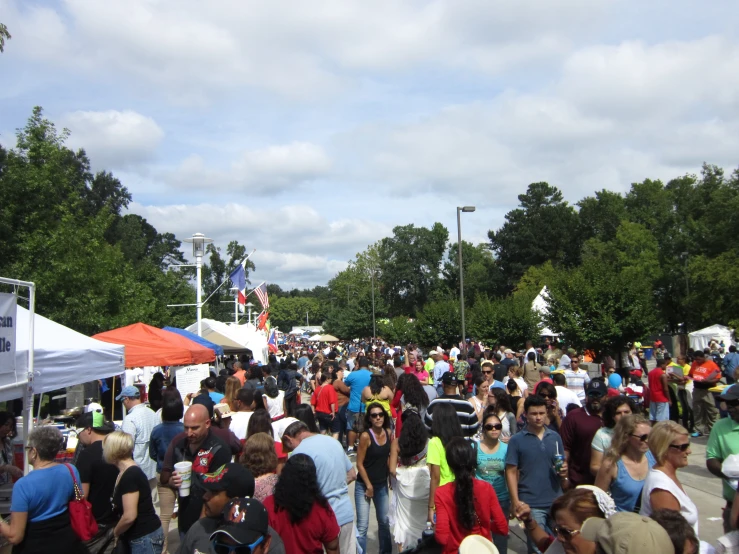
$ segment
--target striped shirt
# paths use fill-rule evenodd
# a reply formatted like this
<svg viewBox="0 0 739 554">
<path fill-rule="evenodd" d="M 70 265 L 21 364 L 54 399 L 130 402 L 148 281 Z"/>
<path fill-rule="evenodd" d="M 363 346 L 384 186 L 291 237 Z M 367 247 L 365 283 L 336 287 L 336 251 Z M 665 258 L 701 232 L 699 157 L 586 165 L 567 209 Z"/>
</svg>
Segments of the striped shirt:
<svg viewBox="0 0 739 554">
<path fill-rule="evenodd" d="M 431 432 L 434 408 L 440 404 L 445 403 L 450 404 L 454 407 L 464 435 L 470 437 L 475 435 L 478 429 L 479 423 L 475 410 L 472 404 L 458 395 L 441 395 L 430 403 L 424 417 L 424 422 L 428 430 Z"/>
<path fill-rule="evenodd" d="M 587 371 L 579 369 L 576 371 L 567 368 L 564 372 L 568 389 L 576 394 L 584 406 L 585 394 L 585 387 L 591 380 Z"/>
</svg>

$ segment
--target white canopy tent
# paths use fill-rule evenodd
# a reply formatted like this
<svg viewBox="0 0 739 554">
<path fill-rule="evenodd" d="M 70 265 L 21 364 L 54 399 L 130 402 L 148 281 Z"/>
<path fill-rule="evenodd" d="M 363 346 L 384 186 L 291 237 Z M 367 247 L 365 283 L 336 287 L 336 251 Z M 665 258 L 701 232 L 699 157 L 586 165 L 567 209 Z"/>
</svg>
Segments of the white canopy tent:
<svg viewBox="0 0 739 554">
<path fill-rule="evenodd" d="M 33 384 L 34 394 L 44 393 L 74 385 L 122 374 L 124 370 L 124 347 L 93 339 L 37 314 L 34 314 L 34 375 Z M 29 311 L 17 305 L 16 365 L 15 373 L 0 374 L 0 402 L 24 397 L 27 383 L 29 339 Z"/>
<path fill-rule="evenodd" d="M 549 308 L 547 299 L 548 297 L 548 291 L 545 285 L 532 303 L 532 310 L 538 312 L 542 318 L 549 313 Z M 541 336 L 557 336 L 559 334 L 545 327 L 541 331 Z"/>
<path fill-rule="evenodd" d="M 702 350 L 708 346 L 713 339 L 719 342 L 723 341 L 726 351 L 730 345 L 735 344 L 733 337 L 733 330 L 720 324 L 716 324 L 711 326 L 689 333 L 689 346 L 695 350 Z"/>
<path fill-rule="evenodd" d="M 202 327 L 202 337 L 229 350 L 240 350 L 247 349 L 251 350 L 255 360 L 264 364 L 267 364 L 268 353 L 267 338 L 264 332 L 255 330 L 253 325 L 248 324 L 244 325 L 228 324 L 204 317 L 201 321 Z M 197 333 L 197 322 L 185 328 L 188 331 Z"/>
</svg>

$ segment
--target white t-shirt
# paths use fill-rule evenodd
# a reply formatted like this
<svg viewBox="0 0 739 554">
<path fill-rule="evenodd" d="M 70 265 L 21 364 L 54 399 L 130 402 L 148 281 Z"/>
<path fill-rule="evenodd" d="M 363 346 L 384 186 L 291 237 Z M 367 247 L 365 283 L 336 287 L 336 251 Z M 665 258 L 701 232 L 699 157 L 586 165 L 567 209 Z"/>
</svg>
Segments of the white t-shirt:
<svg viewBox="0 0 739 554">
<path fill-rule="evenodd" d="M 528 391 L 528 384 L 523 380 L 525 379 L 517 377 L 514 379 L 518 386 L 523 396 L 523 394 L 527 389 Z M 504 385 L 508 385 L 507 384 L 510 379 L 510 376 L 506 376 L 503 381 Z"/>
<path fill-rule="evenodd" d="M 270 417 L 274 419 L 275 418 L 284 415 L 284 391 L 280 390 L 276 398 L 271 398 L 266 394 L 262 397 L 265 399 Z"/>
<path fill-rule="evenodd" d="M 580 400 L 576 394 L 565 387 L 554 385 L 557 392 L 557 401 L 561 409 L 566 413 L 566 409 L 569 404 L 575 404 L 581 406 Z"/>
<path fill-rule="evenodd" d="M 677 484 L 664 473 L 657 469 L 651 469 L 648 474 L 645 480 L 642 492 L 642 499 L 640 515 L 651 516 L 653 510 L 651 504 L 650 495 L 653 490 L 660 489 L 671 493 L 680 505 L 680 512 L 686 520 L 688 524 L 692 526 L 696 534 L 699 538 L 698 519 L 698 514 L 697 507 L 686 493 L 677 486 Z"/>
<path fill-rule="evenodd" d="M 460 349 L 455 346 L 450 350 L 449 357 L 452 358 L 458 359 L 460 354 Z"/>
<path fill-rule="evenodd" d="M 229 428 L 240 440 L 245 440 L 246 436 L 246 432 L 249 420 L 254 412 L 232 412 L 231 421 Z"/>
</svg>

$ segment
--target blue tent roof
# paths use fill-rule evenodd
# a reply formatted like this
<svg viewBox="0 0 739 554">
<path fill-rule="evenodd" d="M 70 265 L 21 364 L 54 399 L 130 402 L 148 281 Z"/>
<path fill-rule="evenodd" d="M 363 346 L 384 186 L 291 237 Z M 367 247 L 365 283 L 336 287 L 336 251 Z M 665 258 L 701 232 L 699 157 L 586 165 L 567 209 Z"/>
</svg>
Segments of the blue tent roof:
<svg viewBox="0 0 739 554">
<path fill-rule="evenodd" d="M 224 353 L 223 347 L 207 340 L 197 335 L 186 330 L 167 326 L 162 329 L 164 330 L 175 333 L 191 340 L 207 348 L 211 349 L 215 351 L 216 355 L 222 356 Z"/>
</svg>

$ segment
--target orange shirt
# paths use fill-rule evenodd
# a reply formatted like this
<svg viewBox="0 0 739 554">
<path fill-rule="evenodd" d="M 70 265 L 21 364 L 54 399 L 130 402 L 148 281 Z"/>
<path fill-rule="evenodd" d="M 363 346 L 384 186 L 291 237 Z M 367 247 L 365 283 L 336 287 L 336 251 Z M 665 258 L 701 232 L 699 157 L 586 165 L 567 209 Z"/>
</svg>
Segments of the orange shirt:
<svg viewBox="0 0 739 554">
<path fill-rule="evenodd" d="M 246 378 L 246 375 L 245 370 L 242 369 L 237 371 L 233 375 L 238 378 L 241 383 L 242 387 L 244 386 Z"/>
<path fill-rule="evenodd" d="M 689 372 L 689 376 L 693 379 L 696 385 L 706 380 L 711 380 L 720 378 L 721 375 L 720 370 L 716 364 L 711 360 L 706 360 L 699 365 L 694 361 Z"/>
</svg>

